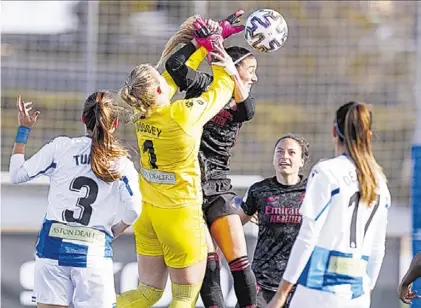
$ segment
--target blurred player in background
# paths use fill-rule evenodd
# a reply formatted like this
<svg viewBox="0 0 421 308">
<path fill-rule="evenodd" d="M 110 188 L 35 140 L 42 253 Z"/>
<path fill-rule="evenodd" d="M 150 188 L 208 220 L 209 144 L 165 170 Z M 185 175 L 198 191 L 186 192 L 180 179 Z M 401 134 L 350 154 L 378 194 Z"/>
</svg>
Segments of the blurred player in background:
<svg viewBox="0 0 421 308">
<path fill-rule="evenodd" d="M 117 299 L 117 307 L 151 307 L 160 299 L 164 291 L 169 272 L 172 283 L 172 301 L 169 307 L 194 307 L 197 300 L 205 272 L 207 251 L 205 233 L 206 231 L 201 207 L 202 199 L 198 153 L 204 125 L 219 112 L 231 97 L 234 90 L 234 82 L 232 76 L 238 73 L 230 57 L 223 49 L 221 35 L 211 34 L 202 19 L 198 18 L 194 21 L 196 41 L 199 45 L 215 52 L 211 54 L 218 62 L 212 64 L 213 84 L 197 98 L 179 100 L 171 103 L 170 100 L 178 89 L 169 75 L 165 73 L 161 76 L 156 69 L 149 65 L 139 65 L 131 73 L 121 93 L 122 99 L 135 109 L 134 119 L 140 151 L 141 169 L 140 187 L 143 194 L 142 212 L 134 227 L 137 251 L 140 283 L 138 289 L 125 292 Z M 180 31 L 184 31 L 188 27 L 185 23 Z"/>
<path fill-rule="evenodd" d="M 206 221 L 213 237 L 223 253 L 230 267 L 234 282 L 234 288 L 240 307 L 253 307 L 256 303 L 256 283 L 247 254 L 247 248 L 243 228 L 235 207 L 234 202 L 236 195 L 232 188 L 231 181 L 228 177 L 230 169 L 229 163 L 231 151 L 234 146 L 243 123 L 252 119 L 255 111 L 255 100 L 250 94 L 250 89 L 257 80 L 256 72 L 257 66 L 256 58 L 249 50 L 236 46 L 225 48 L 236 65 L 239 74 L 235 76 L 235 88 L 233 97 L 219 97 L 220 103 L 224 103 L 224 108 L 205 125 L 200 146 L 199 158 L 202 170 L 202 183 L 204 199 L 203 210 Z M 212 84 L 214 76 L 196 70 L 207 55 L 207 50 L 199 46 L 195 40 L 189 41 L 187 36 L 180 39 L 169 41 L 164 50 L 163 59 L 181 43 L 186 44 L 170 56 L 166 62 L 165 67 L 181 91 L 186 91 L 185 99 L 198 97 Z M 224 301 L 220 283 L 220 263 L 212 239 L 208 238 L 208 255 L 207 268 L 201 292 L 201 297 L 206 307 L 224 307 Z M 244 26 L 234 26 L 244 11 L 238 11 L 218 23 L 207 19 L 207 24 L 212 32 L 219 33 L 225 38 L 243 30 Z"/>
<path fill-rule="evenodd" d="M 305 139 L 289 134 L 282 137 L 276 142 L 274 150 L 273 163 L 276 175 L 254 184 L 249 189 L 243 201 L 239 214 L 243 224 L 247 223 L 257 211 L 259 231 L 252 265 L 252 269 L 256 277 L 258 287 L 257 300 L 257 307 L 262 308 L 266 307 L 277 291 L 287 264 L 290 253 L 301 226 L 301 217 L 299 210 L 304 197 L 307 179 L 299 173 L 309 160 L 309 145 Z M 290 298 L 289 296 L 284 308 L 288 305 Z"/>
<path fill-rule="evenodd" d="M 349 102 L 337 109 L 332 133 L 337 157 L 320 162 L 314 166 L 309 177 L 304 200 L 300 210 L 304 218 L 278 290 L 268 307 L 282 307 L 295 283 L 298 285 L 290 303 L 290 308 L 307 308 L 311 307 L 330 308 L 369 308 L 371 293 L 375 286 L 384 256 L 388 210 L 391 204 L 391 199 L 385 176 L 375 159 L 371 149 L 372 125 L 372 114 L 364 103 Z"/>
<path fill-rule="evenodd" d="M 140 211 L 141 194 L 137 185 L 138 174 L 126 151 L 113 134 L 118 125 L 118 111 L 114 95 L 106 91 L 99 91 L 90 95 L 85 102 L 82 119 L 86 127 L 86 136 L 74 138 L 64 137 L 57 137 L 43 147 L 29 159 L 25 161 L 24 154 L 28 137 L 38 118 L 38 111 L 30 115 L 31 103 L 22 102 L 20 96 L 17 102 L 19 127 L 10 163 L 11 182 L 17 184 L 29 181 L 41 175 L 49 176 L 50 180 L 47 211 L 36 246 L 34 293 L 38 308 L 68 307 L 72 303 L 74 307 L 112 307 L 116 302 L 111 242 L 136 220 Z M 117 218 L 121 207 L 125 207 L 121 222 L 115 223 Z"/>
</svg>

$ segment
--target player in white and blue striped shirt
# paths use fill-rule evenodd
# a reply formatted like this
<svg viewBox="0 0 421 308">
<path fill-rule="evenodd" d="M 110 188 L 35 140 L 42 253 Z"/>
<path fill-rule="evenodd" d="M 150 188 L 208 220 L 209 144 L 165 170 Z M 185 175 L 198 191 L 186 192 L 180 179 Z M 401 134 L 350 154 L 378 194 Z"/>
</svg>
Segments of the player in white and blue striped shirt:
<svg viewBox="0 0 421 308">
<path fill-rule="evenodd" d="M 391 199 L 386 179 L 371 150 L 371 133 L 372 115 L 365 104 L 351 102 L 340 107 L 336 113 L 333 131 L 336 157 L 320 162 L 314 166 L 308 181 L 305 198 L 300 209 L 303 219 L 299 234 L 290 255 L 287 267 L 277 292 L 270 304 L 271 308 L 283 306 L 290 290 L 295 283 L 297 287 L 290 304 L 290 308 L 368 308 L 370 304 L 370 295 L 375 286 L 384 257 L 388 210 L 391 204 Z"/>
<path fill-rule="evenodd" d="M 10 171 L 11 181 L 16 184 L 23 183 L 42 175 L 49 176 L 50 182 L 46 214 L 36 246 L 34 299 L 40 308 L 67 307 L 72 303 L 75 308 L 94 307 L 114 307 L 116 299 L 114 284 L 111 242 L 136 220 L 140 211 L 141 197 L 138 185 L 138 174 L 126 151 L 119 143 L 113 134 L 118 125 L 118 110 L 114 94 L 107 91 L 99 91 L 89 95 L 84 104 L 82 119 L 86 127 L 86 136 L 74 138 L 64 137 L 57 137 L 43 147 L 25 162 L 24 153 L 29 134 L 36 122 L 39 112 L 29 113 L 32 108 L 30 103 L 23 102 L 19 96 L 17 101 L 19 126 L 10 163 Z"/>
</svg>

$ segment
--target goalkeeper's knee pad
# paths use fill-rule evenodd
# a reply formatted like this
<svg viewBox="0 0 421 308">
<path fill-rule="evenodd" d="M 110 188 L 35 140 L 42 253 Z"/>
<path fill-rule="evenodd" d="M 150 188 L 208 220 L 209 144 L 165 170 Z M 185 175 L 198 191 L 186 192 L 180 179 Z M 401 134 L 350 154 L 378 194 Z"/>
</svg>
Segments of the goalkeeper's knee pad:
<svg viewBox="0 0 421 308">
<path fill-rule="evenodd" d="M 198 298 L 202 283 L 195 284 L 189 285 L 183 285 L 172 283 L 172 296 L 173 298 L 169 307 L 172 308 L 194 308 Z"/>
<path fill-rule="evenodd" d="M 124 292 L 119 296 L 117 296 L 116 308 L 148 308 L 153 306 L 162 297 L 164 290 L 154 288 L 141 283 L 140 283 L 137 289 Z"/>
</svg>

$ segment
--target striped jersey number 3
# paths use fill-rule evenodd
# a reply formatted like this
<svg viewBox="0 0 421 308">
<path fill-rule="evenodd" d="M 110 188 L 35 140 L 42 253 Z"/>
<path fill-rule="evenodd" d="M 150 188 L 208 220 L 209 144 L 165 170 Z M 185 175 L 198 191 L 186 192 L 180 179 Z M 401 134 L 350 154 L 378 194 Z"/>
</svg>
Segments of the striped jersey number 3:
<svg viewBox="0 0 421 308">
<path fill-rule="evenodd" d="M 149 164 L 151 169 L 158 169 L 157 162 L 157 158 L 155 152 L 154 146 L 152 140 L 145 140 L 145 142 L 143 144 L 143 153 L 145 153 L 147 152 L 149 156 Z"/>
<path fill-rule="evenodd" d="M 347 207 L 352 207 L 354 208 L 351 220 L 350 229 L 350 247 L 352 248 L 356 248 L 357 246 L 357 220 L 360 198 L 360 192 L 355 192 L 351 197 L 349 201 L 349 206 Z M 379 206 L 380 196 L 377 196 L 377 201 L 369 218 L 365 226 L 364 231 L 364 237 L 374 216 Z"/>
</svg>

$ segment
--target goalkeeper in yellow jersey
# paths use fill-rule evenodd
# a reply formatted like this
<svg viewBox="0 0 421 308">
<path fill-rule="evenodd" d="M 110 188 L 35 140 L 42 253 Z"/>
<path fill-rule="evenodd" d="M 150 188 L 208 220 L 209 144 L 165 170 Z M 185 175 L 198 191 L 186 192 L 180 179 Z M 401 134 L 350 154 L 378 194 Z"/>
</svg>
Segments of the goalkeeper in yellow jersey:
<svg viewBox="0 0 421 308">
<path fill-rule="evenodd" d="M 218 34 L 212 34 L 202 19 L 196 18 L 194 36 L 197 43 L 207 49 L 218 62 L 212 64 L 214 80 L 209 89 L 197 98 L 169 102 L 178 88 L 166 72 L 161 76 L 156 69 L 149 65 L 139 65 L 132 71 L 120 93 L 123 100 L 135 109 L 134 119 L 140 153 L 140 187 L 143 199 L 141 215 L 133 226 L 136 242 L 139 276 L 139 285 L 138 289 L 122 293 L 117 300 L 117 308 L 140 307 L 151 307 L 160 299 L 164 291 L 169 272 L 172 283 L 172 301 L 169 307 L 194 307 L 197 300 L 205 272 L 207 253 L 205 233 L 206 227 L 203 219 L 201 179 L 198 155 L 203 126 L 223 108 L 225 104 L 233 95 L 234 83 L 232 76 L 237 73 L 234 63 L 222 46 L 223 37 Z"/>
<path fill-rule="evenodd" d="M 247 49 L 239 46 L 232 46 L 225 49 L 236 65 L 238 73 L 234 80 L 235 84 L 234 95 L 226 103 L 223 109 L 204 126 L 199 153 L 199 160 L 202 170 L 202 185 L 204 200 L 202 207 L 208 228 L 216 244 L 220 249 L 228 264 L 233 280 L 233 285 L 240 308 L 251 308 L 257 304 L 256 280 L 247 255 L 247 247 L 242 224 L 237 209 L 234 205 L 236 195 L 232 188 L 231 181 L 229 177 L 231 155 L 242 127 L 245 123 L 253 118 L 255 110 L 255 100 L 250 93 L 252 87 L 257 81 L 256 70 L 258 66 L 256 57 Z M 171 55 L 165 63 L 165 68 L 179 87 L 181 92 L 185 91 L 185 98 L 199 97 L 213 81 L 213 76 L 197 69 L 206 56 L 206 49 L 197 46 L 193 41 L 184 41 L 185 45 Z M 200 295 L 206 308 L 220 308 L 225 307 L 223 294 L 221 289 L 219 256 L 213 242 L 209 240 L 207 268 Z M 219 33 L 225 38 L 232 34 L 242 30 L 243 26 L 235 26 L 244 12 L 239 10 L 219 22 L 211 20 L 206 21 L 210 29 Z M 175 46 L 181 40 L 170 40 L 164 48 L 164 55 Z"/>
</svg>

